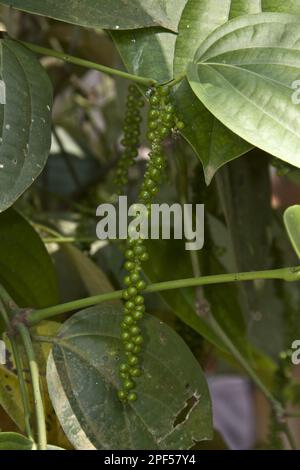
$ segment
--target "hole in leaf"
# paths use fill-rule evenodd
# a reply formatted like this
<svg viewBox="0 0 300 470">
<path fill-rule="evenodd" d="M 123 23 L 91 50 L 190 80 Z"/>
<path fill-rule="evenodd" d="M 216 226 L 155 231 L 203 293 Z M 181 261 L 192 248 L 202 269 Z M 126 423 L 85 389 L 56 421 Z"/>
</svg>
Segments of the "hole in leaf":
<svg viewBox="0 0 300 470">
<path fill-rule="evenodd" d="M 190 398 L 188 398 L 183 409 L 179 412 L 175 419 L 173 424 L 173 428 L 175 428 L 182 423 L 188 418 L 189 414 L 196 404 L 198 403 L 199 399 L 194 393 Z"/>
</svg>

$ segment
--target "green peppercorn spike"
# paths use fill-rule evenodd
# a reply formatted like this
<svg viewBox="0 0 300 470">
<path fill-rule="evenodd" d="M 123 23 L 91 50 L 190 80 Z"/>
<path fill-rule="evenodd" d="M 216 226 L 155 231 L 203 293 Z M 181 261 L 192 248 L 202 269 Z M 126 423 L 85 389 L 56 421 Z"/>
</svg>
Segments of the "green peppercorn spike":
<svg viewBox="0 0 300 470">
<path fill-rule="evenodd" d="M 121 324 L 122 331 L 121 335 L 124 345 L 126 360 L 120 367 L 120 377 L 124 386 L 118 393 L 119 398 L 124 402 L 134 402 L 137 398 L 137 394 L 131 391 L 136 385 L 129 377 L 139 377 L 142 372 L 138 365 L 140 361 L 138 355 L 142 352 L 143 336 L 138 324 L 141 320 L 145 311 L 144 298 L 140 293 L 147 286 L 141 274 L 142 263 L 150 259 L 142 239 L 135 240 L 129 235 L 125 255 L 125 262 L 124 267 L 128 273 L 124 279 L 124 284 L 128 287 L 124 290 L 123 297 L 125 301 L 124 311 L 125 315 Z M 158 87 L 153 90 L 149 99 L 150 107 L 148 114 L 148 131 L 147 136 L 150 142 L 151 147 L 149 155 L 149 160 L 137 202 L 145 204 L 150 215 L 152 202 L 159 190 L 159 184 L 162 179 L 162 173 L 166 165 L 164 157 L 163 140 L 174 130 L 180 130 L 184 129 L 184 124 L 176 115 L 170 96 L 170 89 L 166 87 Z M 126 180 L 128 168 L 136 154 L 136 145 L 138 141 L 141 118 L 138 107 L 143 105 L 138 90 L 133 84 L 129 88 L 129 96 L 127 102 L 127 109 L 124 128 L 124 137 L 122 142 L 125 147 L 126 160 L 119 164 L 117 175 L 122 181 Z"/>
</svg>

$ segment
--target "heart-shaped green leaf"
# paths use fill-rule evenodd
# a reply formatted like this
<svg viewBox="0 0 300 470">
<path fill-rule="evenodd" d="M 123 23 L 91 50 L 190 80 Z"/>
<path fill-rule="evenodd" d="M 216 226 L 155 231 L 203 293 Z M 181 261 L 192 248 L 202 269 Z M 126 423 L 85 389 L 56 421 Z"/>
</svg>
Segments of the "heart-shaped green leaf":
<svg viewBox="0 0 300 470">
<path fill-rule="evenodd" d="M 45 16 L 77 25 L 98 29 L 102 28 L 107 29 L 131 29 L 155 26 L 159 26 L 175 31 L 177 25 L 172 22 L 166 12 L 167 5 L 169 0 L 132 0 L 128 1 L 124 0 L 87 0 L 26 0 L 1 0 L 0 4 L 8 5 L 27 12 Z"/>
<path fill-rule="evenodd" d="M 300 36 L 300 18 L 291 15 L 272 13 L 262 13 L 258 15 L 248 15 L 231 21 L 215 30 L 199 48 L 192 63 L 188 66 L 188 78 L 193 91 L 209 110 L 221 121 L 234 132 L 254 145 L 295 166 L 300 167 L 298 153 L 300 146 L 300 108 L 292 100 L 294 82 L 298 79 L 300 70 L 300 52 L 297 46 L 297 41 Z"/>
<path fill-rule="evenodd" d="M 148 314 L 143 321 L 142 328 L 145 341 L 141 357 L 143 372 L 137 383 L 138 401 L 128 405 L 123 405 L 116 396 L 119 385 L 118 370 L 123 354 L 123 349 L 120 337 L 120 324 L 123 315 L 122 308 L 112 305 L 102 305 L 79 312 L 64 324 L 57 338 L 48 362 L 47 377 L 50 396 L 60 422 L 68 438 L 77 449 L 188 449 L 197 441 L 208 439 L 212 437 L 211 406 L 207 385 L 200 367 L 190 351 L 180 337 L 166 325 Z"/>
<path fill-rule="evenodd" d="M 285 212 L 284 215 L 284 221 L 287 232 L 293 247 L 298 257 L 300 258 L 300 205 L 290 206 Z"/>
<path fill-rule="evenodd" d="M 42 308 L 58 302 L 58 288 L 55 270 L 51 259 L 45 247 L 40 238 L 31 225 L 18 213 L 14 209 L 10 209 L 0 214 L 0 282 L 6 289 L 14 300 L 22 307 L 29 307 Z"/>
<path fill-rule="evenodd" d="M 33 182 L 41 172 L 46 162 L 50 148 L 51 136 L 51 122 L 52 88 L 48 76 L 33 53 L 17 42 L 8 39 L 0 40 L 0 78 L 5 92 L 4 103 L 0 105 L 0 134 L 0 212 L 12 205 L 18 198 Z"/>
<path fill-rule="evenodd" d="M 291 0 L 283 3 L 279 0 L 223 0 L 220 5 L 220 0 L 174 0 L 167 9 L 168 15 L 172 15 L 172 21 L 178 25 L 178 35 L 151 28 L 138 31 L 114 32 L 113 37 L 122 58 L 128 70 L 133 73 L 152 77 L 162 82 L 176 77 L 185 72 L 188 62 L 192 60 L 197 49 L 203 40 L 217 27 L 231 19 L 242 15 L 257 13 L 264 11 L 282 11 L 296 14 L 300 12 L 300 0 Z M 185 127 L 182 132 L 185 138 L 193 148 L 203 165 L 207 184 L 209 184 L 217 170 L 226 163 L 248 152 L 253 146 L 231 131 L 213 116 L 210 112 L 201 102 L 197 100 L 186 80 L 176 88 L 175 97 L 177 109 L 185 123 Z"/>
<path fill-rule="evenodd" d="M 229 161 L 242 155 L 251 149 L 251 145 L 232 132 L 216 119 L 202 103 L 196 99 L 188 83 L 185 79 L 176 89 L 175 97 L 177 110 L 186 125 L 183 134 L 197 152 L 203 165 L 206 183 L 210 183 L 216 171 Z M 178 28 L 178 34 L 175 47 L 174 62 L 174 76 L 179 76 L 185 73 L 189 62 L 191 62 L 197 49 L 210 33 L 233 17 L 261 12 L 261 0 L 226 0 L 222 2 L 218 0 L 188 0 L 181 17 Z"/>
</svg>

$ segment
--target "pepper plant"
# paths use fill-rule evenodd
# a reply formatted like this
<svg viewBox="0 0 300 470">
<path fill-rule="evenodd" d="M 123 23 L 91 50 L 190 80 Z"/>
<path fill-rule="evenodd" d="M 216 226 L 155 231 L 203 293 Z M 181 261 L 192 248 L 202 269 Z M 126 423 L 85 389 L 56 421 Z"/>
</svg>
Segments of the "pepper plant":
<svg viewBox="0 0 300 470">
<path fill-rule="evenodd" d="M 261 445 L 265 448 L 298 447 L 290 425 L 299 414 L 299 384 L 293 376 L 293 345 L 300 335 L 299 306 L 300 207 L 291 207 L 283 214 L 271 206 L 270 166 L 299 182 L 300 156 L 300 108 L 294 100 L 300 73 L 300 0 L 134 0 L 83 0 L 79 2 L 52 0 L 0 0 L 9 19 L 18 10 L 34 16 L 38 25 L 60 22 L 106 34 L 125 65 L 115 68 L 70 54 L 58 47 L 25 38 L 10 26 L 1 41 L 0 252 L 0 332 L 6 348 L 6 363 L 0 366 L 0 407 L 9 424 L 0 434 L 0 449 L 202 449 L 206 440 L 218 448 L 212 420 L 212 405 L 205 375 L 207 350 L 215 360 L 250 379 L 269 405 L 269 431 Z M 134 200 L 145 205 L 149 217 L 152 202 L 162 200 L 169 186 L 168 202 L 205 203 L 205 245 L 199 252 L 184 251 L 184 240 L 136 240 L 130 235 L 125 244 L 112 241 L 109 247 L 115 258 L 93 258 L 91 237 L 62 234 L 45 209 L 39 212 L 29 196 L 42 180 L 50 150 L 51 134 L 55 135 L 62 154 L 66 153 L 52 123 L 53 86 L 45 68 L 45 58 L 59 60 L 82 72 L 95 70 L 127 84 L 128 94 L 123 123 L 122 156 L 111 164 L 112 181 L 105 185 L 113 195 L 130 193 Z M 58 290 L 58 270 L 50 248 L 53 244 L 63 247 L 91 295 L 70 300 Z M 84 213 L 95 215 L 96 206 L 81 198 L 70 206 L 78 219 Z M 142 175 L 137 169 L 139 150 L 143 145 L 148 147 L 147 165 Z M 81 100 L 81 113 L 87 112 Z"/>
</svg>

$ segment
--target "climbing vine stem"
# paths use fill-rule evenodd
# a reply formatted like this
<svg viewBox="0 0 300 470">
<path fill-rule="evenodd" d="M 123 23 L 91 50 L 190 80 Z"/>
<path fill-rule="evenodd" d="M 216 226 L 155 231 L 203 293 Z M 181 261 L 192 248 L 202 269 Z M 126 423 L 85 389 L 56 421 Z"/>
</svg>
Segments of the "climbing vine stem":
<svg viewBox="0 0 300 470">
<path fill-rule="evenodd" d="M 17 329 L 20 335 L 25 351 L 28 361 L 32 385 L 33 394 L 34 400 L 34 404 L 36 417 L 38 450 L 47 450 L 47 437 L 45 415 L 43 402 L 40 388 L 39 377 L 39 370 L 34 351 L 31 339 L 30 334 L 27 327 L 23 324 L 19 322 Z"/>
<path fill-rule="evenodd" d="M 67 54 L 63 52 L 54 50 L 36 45 L 31 43 L 20 41 L 24 46 L 36 53 L 47 56 L 54 57 L 65 62 L 80 66 L 82 67 L 99 71 L 109 75 L 117 76 L 122 78 L 130 80 L 141 85 L 152 86 L 156 84 L 156 81 L 150 78 L 140 76 L 131 74 L 120 70 L 111 68 L 100 64 L 77 57 Z"/>
<path fill-rule="evenodd" d="M 145 288 L 144 293 L 150 293 L 190 287 L 195 287 L 203 285 L 208 285 L 246 281 L 250 281 L 259 279 L 272 280 L 281 280 L 289 282 L 300 281 L 300 265 L 299 267 L 282 268 L 280 269 L 259 271 L 236 273 L 230 273 L 207 276 L 203 276 L 198 278 L 188 278 L 157 283 L 149 285 Z M 119 290 L 69 302 L 46 308 L 30 311 L 27 317 L 27 321 L 30 326 L 37 324 L 43 320 L 51 318 L 64 313 L 96 305 L 103 302 L 122 298 L 123 294 L 123 290 Z"/>
<path fill-rule="evenodd" d="M 27 387 L 25 381 L 23 371 L 23 366 L 18 344 L 14 337 L 9 337 L 9 341 L 11 346 L 12 352 L 14 359 L 19 384 L 22 403 L 23 407 L 24 417 L 25 431 L 27 436 L 30 440 L 34 441 L 33 432 L 31 426 L 30 419 L 31 413 L 30 409 L 30 405 Z M 10 320 L 6 306 L 6 302 L 12 302 L 12 301 L 6 292 L 0 284 L 0 317 L 8 329 Z"/>
</svg>

